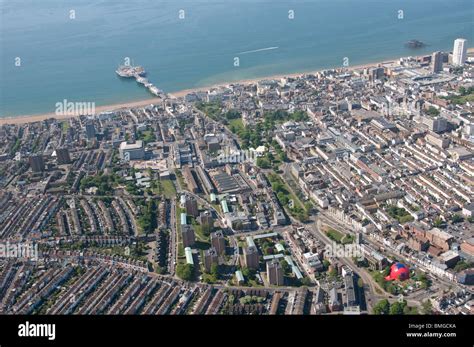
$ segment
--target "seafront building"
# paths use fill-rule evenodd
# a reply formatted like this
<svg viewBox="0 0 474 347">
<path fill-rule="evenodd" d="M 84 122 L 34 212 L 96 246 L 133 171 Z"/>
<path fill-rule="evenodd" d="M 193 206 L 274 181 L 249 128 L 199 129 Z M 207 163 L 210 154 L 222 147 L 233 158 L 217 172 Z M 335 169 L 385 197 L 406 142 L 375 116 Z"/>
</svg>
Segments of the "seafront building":
<svg viewBox="0 0 474 347">
<path fill-rule="evenodd" d="M 372 292 L 370 271 L 384 271 L 396 259 L 411 269 L 414 276 L 402 284 L 393 283 L 388 290 L 403 292 L 409 305 L 429 299 L 438 314 L 471 314 L 474 304 L 468 287 L 473 277 L 469 268 L 474 254 L 473 228 L 474 126 L 473 112 L 474 70 L 471 57 L 462 53 L 468 43 L 459 43 L 452 54 L 436 52 L 418 57 L 405 57 L 363 68 L 330 69 L 302 75 L 215 87 L 176 98 L 163 94 L 151 105 L 65 119 L 52 119 L 22 124 L 7 124 L 0 127 L 0 239 L 5 242 L 27 241 L 39 244 L 41 262 L 24 259 L 0 259 L 1 313 L 116 314 L 325 314 L 339 311 L 349 314 L 369 313 L 381 294 Z M 340 254 L 358 262 L 343 261 Z M 71 295 L 80 299 L 71 303 Z"/>
<path fill-rule="evenodd" d="M 462 38 L 459 38 L 454 41 L 453 54 L 453 65 L 458 66 L 462 66 L 465 62 L 467 58 L 467 40 Z"/>
<path fill-rule="evenodd" d="M 432 71 L 435 73 L 439 72 L 443 70 L 443 53 L 438 51 L 439 52 L 434 52 L 432 55 L 431 61 L 432 67 Z"/>
</svg>

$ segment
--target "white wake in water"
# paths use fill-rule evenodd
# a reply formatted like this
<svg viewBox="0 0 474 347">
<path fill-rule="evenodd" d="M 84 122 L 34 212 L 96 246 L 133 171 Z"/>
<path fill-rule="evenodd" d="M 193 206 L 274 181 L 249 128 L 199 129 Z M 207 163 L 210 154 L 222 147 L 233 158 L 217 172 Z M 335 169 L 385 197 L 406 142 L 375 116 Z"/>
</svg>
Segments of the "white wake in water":
<svg viewBox="0 0 474 347">
<path fill-rule="evenodd" d="M 268 48 L 263 48 L 259 49 L 246 51 L 237 53 L 238 54 L 246 54 L 259 52 L 263 51 L 274 50 L 280 48 L 278 47 L 266 47 Z"/>
</svg>

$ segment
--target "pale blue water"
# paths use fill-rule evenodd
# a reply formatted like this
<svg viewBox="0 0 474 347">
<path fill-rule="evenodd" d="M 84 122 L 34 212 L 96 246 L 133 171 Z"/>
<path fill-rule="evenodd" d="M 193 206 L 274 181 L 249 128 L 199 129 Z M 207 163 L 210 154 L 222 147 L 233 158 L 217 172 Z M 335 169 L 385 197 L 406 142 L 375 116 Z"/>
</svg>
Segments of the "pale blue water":
<svg viewBox="0 0 474 347">
<path fill-rule="evenodd" d="M 394 57 L 427 53 L 437 50 L 452 50 L 454 38 L 463 37 L 469 40 L 469 46 L 474 46 L 473 19 L 474 15 L 473 0 L 321 0 L 305 1 L 195 0 L 191 1 L 129 0 L 106 1 L 94 0 L 0 0 L 0 117 L 27 114 L 53 112 L 55 103 L 63 100 L 95 102 L 97 106 L 107 104 L 150 98 L 150 94 L 134 81 L 121 80 L 115 74 L 116 67 L 126 56 L 146 68 L 150 80 L 162 89 L 169 92 L 227 81 L 267 76 L 273 74 L 303 72 L 342 65 L 342 59 L 347 56 L 352 65 L 383 60 Z M 412 38 L 428 43 L 428 47 L 415 51 L 405 48 L 404 43 Z M 275 49 L 246 54 L 237 53 L 268 47 L 279 47 Z M 178 19 L 179 9 L 185 9 L 185 19 Z M 404 11 L 404 20 L 397 19 L 399 8 Z M 240 56 L 240 67 L 235 67 L 233 58 Z M 288 10 L 294 10 L 295 16 L 293 20 L 288 19 Z M 70 9 L 75 10 L 76 20 L 69 19 Z M 15 57 L 21 57 L 21 67 L 15 67 Z"/>
</svg>

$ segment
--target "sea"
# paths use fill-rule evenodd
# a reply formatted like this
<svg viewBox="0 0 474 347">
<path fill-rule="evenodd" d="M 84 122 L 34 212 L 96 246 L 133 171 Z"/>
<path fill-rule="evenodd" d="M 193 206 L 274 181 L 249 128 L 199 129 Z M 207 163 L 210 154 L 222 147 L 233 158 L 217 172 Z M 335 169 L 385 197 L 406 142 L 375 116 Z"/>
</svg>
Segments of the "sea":
<svg viewBox="0 0 474 347">
<path fill-rule="evenodd" d="M 215 84 L 282 74 L 304 72 L 343 66 L 345 61 L 349 66 L 385 60 L 401 56 L 419 55 L 439 50 L 451 52 L 455 38 L 463 37 L 468 40 L 468 46 L 474 46 L 474 1 L 470 0 L 176 0 L 0 0 L 0 118 L 54 112 L 57 102 L 93 102 L 97 106 L 147 99 L 153 97 L 147 90 L 134 81 L 119 78 L 115 72 L 118 65 L 128 62 L 145 67 L 150 81 L 166 92 L 209 86 Z M 413 38 L 426 44 L 422 49 L 408 49 L 405 43 Z"/>
</svg>

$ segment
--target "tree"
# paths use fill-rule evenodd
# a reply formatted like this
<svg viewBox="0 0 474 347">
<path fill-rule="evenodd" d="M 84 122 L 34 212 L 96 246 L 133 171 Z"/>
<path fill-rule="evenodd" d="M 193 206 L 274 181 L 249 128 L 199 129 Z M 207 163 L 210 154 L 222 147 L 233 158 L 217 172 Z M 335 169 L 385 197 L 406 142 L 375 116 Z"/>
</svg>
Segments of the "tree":
<svg viewBox="0 0 474 347">
<path fill-rule="evenodd" d="M 377 303 L 373 308 L 373 313 L 377 315 L 385 315 L 389 314 L 390 310 L 390 304 L 388 300 L 387 299 L 383 299 Z"/>
<path fill-rule="evenodd" d="M 426 315 L 429 315 L 433 313 L 433 309 L 431 301 L 428 299 L 422 302 L 422 308 L 421 312 Z"/>
<path fill-rule="evenodd" d="M 257 158 L 257 166 L 263 169 L 269 169 L 271 166 L 270 162 L 265 158 Z"/>
<path fill-rule="evenodd" d="M 284 272 L 285 273 L 289 273 L 290 271 L 291 270 L 289 265 L 287 261 L 286 260 L 282 260 L 280 263 L 281 266 Z"/>
<path fill-rule="evenodd" d="M 247 278 L 248 279 L 254 279 L 255 277 L 255 272 L 256 274 L 255 270 L 249 269 L 250 268 L 245 268 L 241 270 L 243 271 L 242 272 L 243 276 Z"/>
<path fill-rule="evenodd" d="M 389 314 L 392 315 L 403 315 L 404 313 L 404 309 L 406 306 L 406 301 L 402 301 L 404 302 L 396 302 L 391 305 L 390 308 Z"/>
<path fill-rule="evenodd" d="M 470 263 L 462 260 L 460 261 L 458 261 L 454 268 L 455 271 L 458 272 L 459 272 L 472 267 L 474 266 L 474 263 Z"/>
<path fill-rule="evenodd" d="M 286 205 L 289 203 L 289 199 L 287 195 L 281 191 L 277 193 L 277 197 L 281 204 L 285 206 Z"/>
<path fill-rule="evenodd" d="M 451 220 L 453 224 L 462 222 L 463 221 L 463 217 L 459 216 L 461 215 L 455 214 L 454 214 L 451 219 Z"/>
<path fill-rule="evenodd" d="M 337 277 L 338 273 L 336 269 L 332 269 L 329 273 L 329 276 L 334 278 Z"/>
<path fill-rule="evenodd" d="M 434 107 L 432 106 L 430 106 L 426 112 L 428 115 L 437 116 L 440 114 L 440 111 Z"/>
<path fill-rule="evenodd" d="M 220 271 L 219 266 L 218 264 L 214 263 L 211 266 L 210 273 L 214 276 L 217 278 L 215 279 L 219 278 Z"/>
<path fill-rule="evenodd" d="M 443 224 L 443 220 L 439 217 L 438 217 L 434 220 L 433 225 L 433 226 L 438 228 L 442 226 Z"/>
<path fill-rule="evenodd" d="M 241 118 L 241 114 L 238 110 L 232 109 L 225 113 L 225 118 L 229 120 L 232 119 L 234 119 Z"/>
<path fill-rule="evenodd" d="M 385 289 L 385 290 L 393 295 L 399 294 L 398 293 L 398 287 L 394 285 L 390 282 L 387 283 Z"/>
<path fill-rule="evenodd" d="M 269 151 L 266 153 L 266 157 L 269 162 L 273 162 L 275 159 L 273 154 Z"/>
<path fill-rule="evenodd" d="M 288 157 L 286 153 L 287 152 L 281 151 L 279 151 L 278 154 L 280 161 L 284 162 L 288 162 Z"/>
<path fill-rule="evenodd" d="M 203 224 L 202 223 L 201 228 L 202 232 L 205 236 L 209 236 L 213 229 L 213 226 L 209 224 L 205 224 L 207 223 Z"/>
<path fill-rule="evenodd" d="M 178 264 L 176 268 L 176 273 L 178 276 L 179 277 L 184 280 L 192 280 L 193 276 L 193 272 L 194 268 L 193 265 L 189 264 Z"/>
</svg>

